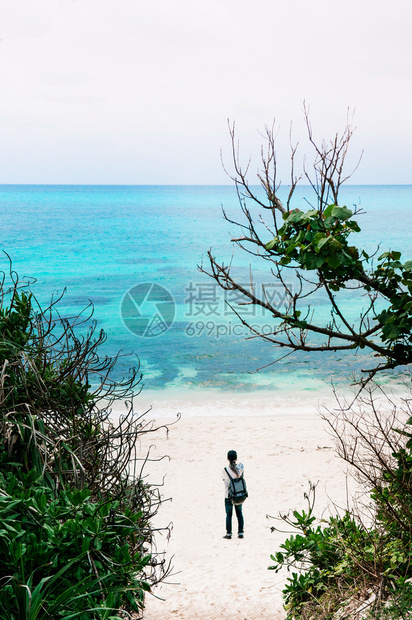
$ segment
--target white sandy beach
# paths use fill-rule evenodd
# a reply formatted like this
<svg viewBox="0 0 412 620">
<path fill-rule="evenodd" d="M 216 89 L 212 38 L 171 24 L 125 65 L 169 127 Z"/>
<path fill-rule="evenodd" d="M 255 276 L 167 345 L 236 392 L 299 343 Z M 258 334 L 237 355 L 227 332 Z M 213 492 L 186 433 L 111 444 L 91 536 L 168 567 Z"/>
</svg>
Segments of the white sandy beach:
<svg viewBox="0 0 412 620">
<path fill-rule="evenodd" d="M 190 403 L 181 403 L 182 419 L 170 429 L 168 438 L 161 430 L 156 439 L 150 436 L 150 443 L 157 443 L 152 456 L 170 455 L 170 460 L 147 464 L 151 482 L 159 482 L 165 474 L 163 494 L 173 499 L 163 504 L 157 518 L 157 525 L 173 524 L 170 540 L 158 537 L 158 547 L 167 551 L 168 557 L 172 558 L 175 574 L 153 592 L 158 598 L 148 595 L 144 620 L 228 620 L 279 620 L 284 618 L 281 590 L 285 580 L 283 575 L 267 570 L 271 563 L 270 554 L 275 552 L 287 535 L 269 530 L 276 523 L 265 516 L 307 507 L 303 495 L 308 489 L 308 481 L 318 482 L 316 511 L 319 516 L 332 501 L 344 507 L 347 499 L 345 464 L 335 456 L 332 439 L 326 431 L 325 424 L 316 414 L 316 403 L 312 400 L 299 408 L 307 413 L 287 413 L 288 408 L 283 406 L 284 413 L 268 414 L 272 407 L 270 402 L 261 400 L 260 409 L 266 415 L 245 415 L 244 401 L 238 397 L 233 400 L 228 399 L 221 416 L 211 415 L 218 405 L 210 400 L 197 410 L 204 415 L 194 416 Z M 225 516 L 222 473 L 228 449 L 235 449 L 244 465 L 249 494 L 243 509 L 245 520 L 245 539 L 224 540 Z M 166 404 L 154 403 L 154 414 L 157 406 L 166 414 Z M 169 413 L 176 413 L 169 402 Z"/>
</svg>

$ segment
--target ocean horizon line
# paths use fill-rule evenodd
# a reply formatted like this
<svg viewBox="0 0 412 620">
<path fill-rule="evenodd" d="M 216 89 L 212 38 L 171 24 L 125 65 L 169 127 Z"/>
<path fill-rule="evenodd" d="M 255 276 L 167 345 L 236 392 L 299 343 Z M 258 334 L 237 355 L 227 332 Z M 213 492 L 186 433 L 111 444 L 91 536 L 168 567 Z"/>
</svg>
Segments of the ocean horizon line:
<svg viewBox="0 0 412 620">
<path fill-rule="evenodd" d="M 114 187 L 141 188 L 146 188 L 150 187 L 157 188 L 165 188 L 169 187 L 174 188 L 184 187 L 191 188 L 235 188 L 235 183 L 0 183 L 0 188 L 5 188 L 28 187 L 26 188 L 36 187 L 40 188 L 49 187 L 57 188 L 61 187 L 82 188 L 103 187 L 116 188 Z M 341 187 L 343 192 L 345 188 L 358 187 L 383 187 L 412 187 L 412 183 L 347 183 Z M 297 187 L 313 189 L 310 184 L 299 183 Z M 263 187 L 259 184 L 251 183 L 248 187 L 259 188 Z M 280 188 L 290 188 L 291 184 L 280 184 Z"/>
</svg>

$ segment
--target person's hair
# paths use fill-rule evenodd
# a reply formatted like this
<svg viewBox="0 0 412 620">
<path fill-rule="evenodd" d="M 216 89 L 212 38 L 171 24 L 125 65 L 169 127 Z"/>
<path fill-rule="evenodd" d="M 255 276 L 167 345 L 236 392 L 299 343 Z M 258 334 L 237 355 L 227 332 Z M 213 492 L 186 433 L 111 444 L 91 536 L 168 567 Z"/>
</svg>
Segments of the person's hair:
<svg viewBox="0 0 412 620">
<path fill-rule="evenodd" d="M 227 457 L 229 461 L 229 466 L 236 476 L 237 477 L 239 477 L 239 473 L 236 467 L 237 455 L 236 451 L 232 450 L 230 450 L 227 455 Z"/>
</svg>

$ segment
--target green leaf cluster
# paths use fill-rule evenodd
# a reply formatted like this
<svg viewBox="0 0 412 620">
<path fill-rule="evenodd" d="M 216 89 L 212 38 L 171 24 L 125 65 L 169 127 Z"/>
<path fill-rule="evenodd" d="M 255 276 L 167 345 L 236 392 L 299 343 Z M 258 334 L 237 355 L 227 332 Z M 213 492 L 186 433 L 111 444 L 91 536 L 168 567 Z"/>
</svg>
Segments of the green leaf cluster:
<svg viewBox="0 0 412 620">
<path fill-rule="evenodd" d="M 57 492 L 45 484 L 43 479 L 34 470 L 17 478 L 12 474 L 0 474 L 0 555 L 2 559 L 0 570 L 1 595 L 0 600 L 0 617 L 12 620 L 57 617 L 71 617 L 71 613 L 81 618 L 108 618 L 107 600 L 110 595 L 110 608 L 117 609 L 124 605 L 137 612 L 143 605 L 143 595 L 149 588 L 148 583 L 138 577 L 150 561 L 150 555 L 131 550 L 130 539 L 138 535 L 139 514 L 131 511 L 119 512 L 117 502 L 92 502 L 89 490 L 69 490 Z M 39 605 L 34 608 L 32 599 L 37 587 Z M 46 586 L 53 583 L 52 590 Z"/>
<path fill-rule="evenodd" d="M 297 209 L 288 212 L 283 215 L 284 223 L 274 238 L 266 244 L 266 250 L 280 258 L 279 264 L 283 266 L 287 265 L 298 266 L 305 270 L 319 270 L 326 279 L 334 281 L 331 286 L 332 290 L 339 290 L 347 279 L 353 278 L 355 274 L 362 270 L 362 265 L 357 248 L 349 245 L 348 238 L 351 233 L 361 231 L 356 221 L 352 219 L 354 213 L 346 207 L 342 207 L 331 204 L 323 211 L 312 209 L 305 213 Z"/>
<path fill-rule="evenodd" d="M 377 267 L 373 273 L 373 277 L 377 284 L 376 288 L 383 293 L 390 303 L 387 307 L 378 314 L 376 318 L 382 325 L 381 333 L 383 342 L 388 343 L 399 357 L 403 356 L 407 362 L 412 361 L 412 261 L 401 262 L 401 252 L 392 251 L 382 254 L 379 258 Z"/>
<path fill-rule="evenodd" d="M 288 520 L 288 523 L 302 533 L 290 536 L 280 547 L 281 550 L 270 556 L 275 563 L 268 568 L 277 572 L 286 566 L 288 570 L 295 569 L 288 578 L 283 592 L 286 609 L 293 614 L 298 613 L 304 606 L 306 602 L 322 596 L 336 580 L 356 578 L 358 568 L 356 561 L 347 552 L 348 548 L 365 548 L 370 545 L 370 534 L 347 512 L 341 517 L 336 516 L 329 519 L 324 526 L 316 525 L 316 518 L 310 513 L 293 511 L 294 520 Z M 343 536 L 346 544 L 342 545 Z"/>
<path fill-rule="evenodd" d="M 317 270 L 322 286 L 326 284 L 330 291 L 336 292 L 345 287 L 349 280 L 356 281 L 374 300 L 374 295 L 380 299 L 379 305 L 372 301 L 370 308 L 365 315 L 371 312 L 371 318 L 377 322 L 375 341 L 354 338 L 354 348 L 377 345 L 381 348 L 378 354 L 386 357 L 388 367 L 412 363 L 412 261 L 401 262 L 401 252 L 395 251 L 386 252 L 379 256 L 374 267 L 366 272 L 364 266 L 372 259 L 367 253 L 348 243 L 350 235 L 361 230 L 353 217 L 353 212 L 347 208 L 332 204 L 322 211 L 313 209 L 306 212 L 295 209 L 282 215 L 284 222 L 277 235 L 264 246 L 269 254 L 279 258 L 278 262 L 279 266 L 290 266 L 304 270 Z M 302 330 L 308 329 L 307 322 L 299 320 L 300 311 L 294 310 L 293 316 L 284 316 L 285 325 Z"/>
</svg>

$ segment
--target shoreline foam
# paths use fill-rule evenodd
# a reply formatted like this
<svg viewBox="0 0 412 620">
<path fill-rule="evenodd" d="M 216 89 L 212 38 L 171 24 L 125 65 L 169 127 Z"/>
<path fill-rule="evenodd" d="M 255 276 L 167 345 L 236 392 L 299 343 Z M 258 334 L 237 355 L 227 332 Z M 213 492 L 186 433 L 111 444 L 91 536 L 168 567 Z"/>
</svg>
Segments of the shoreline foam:
<svg viewBox="0 0 412 620">
<path fill-rule="evenodd" d="M 331 389 L 322 391 L 302 390 L 288 390 L 276 391 L 262 390 L 250 392 L 226 392 L 212 389 L 206 390 L 194 389 L 186 389 L 144 390 L 134 399 L 134 409 L 141 413 L 146 412 L 149 418 L 174 419 L 178 413 L 185 417 L 199 417 L 220 416 L 227 417 L 246 416 L 257 417 L 275 415 L 313 415 L 322 404 L 332 408 L 337 405 Z M 120 408 L 114 406 L 114 413 L 120 413 Z"/>
</svg>

